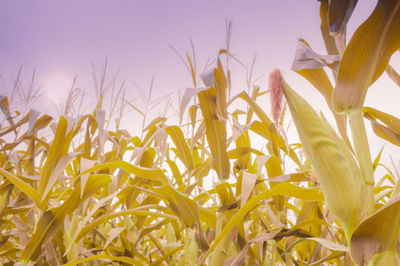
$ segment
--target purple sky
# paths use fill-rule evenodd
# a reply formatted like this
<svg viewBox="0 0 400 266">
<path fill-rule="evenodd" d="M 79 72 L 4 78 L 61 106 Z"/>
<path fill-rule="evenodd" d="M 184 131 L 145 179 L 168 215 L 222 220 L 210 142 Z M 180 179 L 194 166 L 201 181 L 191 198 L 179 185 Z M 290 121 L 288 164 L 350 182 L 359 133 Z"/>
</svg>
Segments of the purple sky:
<svg viewBox="0 0 400 266">
<path fill-rule="evenodd" d="M 226 0 L 211 1 L 207 0 L 154 1 L 118 0 L 70 0 L 66 1 L 42 0 L 2 0 L 0 6 L 0 73 L 4 82 L 0 86 L 0 94 L 5 94 L 5 88 L 10 86 L 17 73 L 19 66 L 23 66 L 23 79 L 28 80 L 35 66 L 37 70 L 37 84 L 42 86 L 44 91 L 49 90 L 49 84 L 56 86 L 58 91 L 44 93 L 53 100 L 61 96 L 65 96 L 74 76 L 78 74 L 78 87 L 85 88 L 89 96 L 94 95 L 90 61 L 92 60 L 97 68 L 101 68 L 107 57 L 110 75 L 117 72 L 119 81 L 126 79 L 126 87 L 129 99 L 139 98 L 135 84 L 146 89 L 154 76 L 154 92 L 160 95 L 177 92 L 191 86 L 191 79 L 184 66 L 169 46 L 170 44 L 181 54 L 190 50 L 190 36 L 194 41 L 200 73 L 208 59 L 215 59 L 219 49 L 225 47 L 225 22 L 228 17 L 233 23 L 231 51 L 244 65 L 249 66 L 253 58 L 257 54 L 254 77 L 263 77 L 254 83 L 265 89 L 268 83 L 266 76 L 273 68 L 280 68 L 293 88 L 299 91 L 318 109 L 326 110 L 326 104 L 316 90 L 290 69 L 296 46 L 296 39 L 300 37 L 308 41 L 316 52 L 324 54 L 325 51 L 319 29 L 319 2 L 315 0 L 256 0 L 252 1 Z M 387 112 L 400 116 L 400 111 L 393 99 L 400 99 L 400 90 L 384 75 L 370 90 L 367 97 L 366 104 Z M 376 4 L 376 0 L 359 1 L 348 26 L 349 39 L 357 26 L 369 16 Z M 231 60 L 234 94 L 246 89 L 245 70 Z M 46 99 L 41 99 L 38 109 L 51 112 L 51 104 L 46 105 Z M 60 72 L 66 79 L 65 84 L 56 84 L 47 81 L 60 76 Z M 396 69 L 400 69 L 400 57 L 398 52 L 391 62 Z M 140 105 L 140 100 L 133 103 Z"/>
<path fill-rule="evenodd" d="M 110 74 L 120 71 L 118 77 L 127 80 L 127 87 L 134 87 L 134 82 L 145 89 L 154 76 L 156 92 L 170 93 L 190 86 L 190 78 L 179 59 L 169 46 L 170 44 L 182 54 L 190 48 L 189 37 L 193 39 L 199 63 L 199 71 L 203 70 L 204 65 L 208 59 L 215 59 L 218 50 L 225 47 L 225 18 L 233 21 L 231 51 L 244 65 L 249 65 L 257 53 L 257 62 L 254 76 L 266 75 L 275 67 L 281 68 L 289 80 L 296 75 L 289 70 L 296 46 L 296 38 L 300 37 L 306 39 L 317 52 L 325 53 L 319 31 L 318 1 L 275 0 L 241 1 L 236 0 L 204 1 L 182 1 L 85 0 L 51 1 L 53 0 L 17 1 L 8 0 L 0 2 L 0 73 L 6 78 L 15 77 L 19 66 L 23 65 L 25 76 L 29 76 L 35 65 L 39 82 L 44 88 L 46 79 L 60 72 L 79 77 L 78 85 L 89 90 L 93 87 L 90 60 L 100 69 L 108 57 Z M 376 1 L 360 1 L 350 23 L 349 31 L 366 18 L 373 8 Z M 238 69 L 234 79 L 234 89 L 238 92 L 243 89 L 245 75 L 243 69 Z M 265 88 L 267 80 L 259 80 L 259 85 Z"/>
</svg>

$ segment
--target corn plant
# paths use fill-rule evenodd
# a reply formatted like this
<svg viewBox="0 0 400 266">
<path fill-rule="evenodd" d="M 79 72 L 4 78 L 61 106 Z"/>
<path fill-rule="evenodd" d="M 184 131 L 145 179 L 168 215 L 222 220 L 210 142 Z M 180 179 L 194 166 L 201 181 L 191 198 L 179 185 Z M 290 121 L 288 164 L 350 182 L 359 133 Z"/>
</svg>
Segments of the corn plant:
<svg viewBox="0 0 400 266">
<path fill-rule="evenodd" d="M 306 101 L 283 81 L 279 71 L 270 74 L 275 83 L 277 94 L 282 90 L 288 104 L 303 146 L 319 179 L 328 207 L 337 218 L 344 229 L 352 258 L 357 264 L 365 264 L 370 261 L 375 265 L 388 263 L 399 264 L 399 259 L 396 247 L 399 230 L 398 200 L 396 187 L 392 192 L 390 201 L 380 208 L 376 208 L 376 202 L 374 198 L 374 184 L 373 167 L 363 117 L 370 119 L 374 130 L 378 135 L 395 144 L 393 130 L 398 119 L 373 108 L 363 107 L 368 88 L 384 71 L 392 54 L 400 48 L 400 1 L 379 1 L 372 14 L 356 31 L 347 46 L 345 44 L 346 26 L 357 1 L 321 1 L 321 28 L 327 50 L 332 55 L 324 56 L 315 56 L 308 44 L 301 39 L 297 52 L 308 51 L 296 57 L 293 67 L 301 75 L 311 82 L 324 96 L 336 118 L 337 126 L 343 137 L 336 135 L 324 118 L 317 115 Z M 336 84 L 334 88 L 327 77 L 323 65 L 332 68 Z M 353 139 L 353 147 L 348 140 L 346 129 L 346 119 L 349 123 Z M 390 77 L 396 77 L 397 72 L 389 66 Z M 377 119 L 393 122 L 384 126 L 378 123 Z M 301 60 L 310 60 L 302 64 Z M 340 56 L 333 55 L 338 51 Z"/>
</svg>

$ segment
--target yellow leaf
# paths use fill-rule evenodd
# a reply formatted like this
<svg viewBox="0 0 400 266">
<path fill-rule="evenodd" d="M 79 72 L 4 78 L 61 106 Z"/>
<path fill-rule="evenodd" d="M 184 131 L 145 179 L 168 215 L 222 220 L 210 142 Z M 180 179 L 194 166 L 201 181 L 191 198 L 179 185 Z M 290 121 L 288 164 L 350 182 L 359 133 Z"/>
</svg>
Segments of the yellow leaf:
<svg viewBox="0 0 400 266">
<path fill-rule="evenodd" d="M 20 261 L 27 261 L 36 260 L 40 255 L 42 244 L 51 239 L 62 226 L 64 223 L 65 216 L 69 214 L 73 211 L 86 199 L 96 192 L 97 190 L 111 181 L 110 177 L 106 175 L 92 175 L 89 179 L 83 198 L 80 197 L 80 182 L 78 182 L 77 186 L 63 203 L 60 207 L 45 211 L 42 215 L 37 224 L 34 232 L 21 254 Z"/>
<path fill-rule="evenodd" d="M 49 180 L 51 175 L 55 168 L 58 161 L 64 154 L 62 154 L 62 148 L 64 144 L 68 123 L 65 117 L 61 116 L 59 121 L 57 127 L 52 144 L 48 153 L 46 162 L 42 170 L 41 177 L 39 185 L 39 192 L 43 195 L 46 189 Z"/>
<path fill-rule="evenodd" d="M 80 264 L 91 261 L 96 261 L 100 260 L 101 261 L 108 260 L 112 262 L 121 262 L 126 263 L 130 265 L 136 265 L 140 266 L 143 265 L 143 261 L 139 262 L 136 260 L 132 258 L 123 256 L 112 256 L 104 254 L 102 255 L 95 255 L 81 259 L 80 259 L 63 264 L 63 266 L 72 266 Z"/>
<path fill-rule="evenodd" d="M 364 107 L 363 109 L 363 113 L 364 117 L 369 118 L 367 119 L 379 120 L 385 124 L 388 127 L 394 131 L 398 134 L 400 134 L 400 119 L 396 118 L 396 117 L 378 110 L 374 108 L 368 107 Z"/>
<path fill-rule="evenodd" d="M 78 152 L 72 152 L 66 154 L 61 158 L 60 159 L 55 166 L 55 167 L 51 173 L 50 178 L 49 176 L 48 182 L 44 191 L 42 195 L 42 201 L 43 201 L 47 203 L 46 197 L 47 199 L 48 194 L 53 186 L 57 180 L 57 179 L 62 172 L 65 168 L 72 160 L 72 159 L 76 157 L 76 155 L 81 154 Z"/>
<path fill-rule="evenodd" d="M 216 92 L 214 88 L 210 88 L 200 92 L 198 95 L 200 106 L 204 119 L 206 127 L 206 133 L 207 141 L 211 150 L 213 167 L 217 173 L 219 178 L 223 180 L 229 178 L 230 172 L 230 163 L 227 156 L 226 150 L 227 134 L 226 129 L 223 122 L 219 118 L 217 112 L 217 103 Z"/>
<path fill-rule="evenodd" d="M 80 176 L 89 173 L 100 170 L 107 169 L 115 169 L 119 168 L 129 173 L 140 176 L 142 178 L 148 179 L 149 180 L 160 181 L 164 183 L 169 183 L 169 181 L 162 170 L 158 169 L 147 168 L 135 166 L 124 161 L 118 161 L 114 162 L 111 162 L 98 165 L 95 166 L 85 171 L 80 173 Z"/>
<path fill-rule="evenodd" d="M 192 171 L 194 166 L 193 162 L 193 158 L 182 131 L 178 126 L 169 126 L 165 128 L 165 130 L 171 138 L 173 141 L 177 149 L 177 155 L 182 161 L 185 165 L 188 171 Z"/>
<path fill-rule="evenodd" d="M 339 112 L 349 111 L 362 108 L 364 103 L 368 88 L 384 71 L 392 54 L 400 47 L 400 38 L 397 37 L 400 30 L 400 1 L 396 0 L 379 0 L 373 12 L 367 20 L 357 29 L 349 43 L 343 55 L 339 68 L 337 79 L 337 83 L 333 93 L 333 101 L 335 110 Z"/>
<path fill-rule="evenodd" d="M 281 183 L 273 188 L 255 196 L 248 201 L 228 222 L 223 229 L 219 235 L 217 235 L 215 240 L 205 255 L 202 259 L 201 263 L 203 263 L 207 257 L 215 248 L 232 230 L 235 226 L 239 224 L 249 211 L 251 211 L 261 201 L 270 197 L 280 195 L 284 195 L 288 197 L 294 197 L 299 198 L 304 200 L 319 201 L 323 201 L 323 195 L 315 188 L 309 189 L 296 186 L 289 183 Z"/>
<path fill-rule="evenodd" d="M 214 72 L 215 88 L 216 92 L 217 110 L 219 114 L 220 114 L 223 120 L 227 120 L 227 113 L 226 92 L 226 84 L 224 76 L 223 77 L 224 73 L 219 69 L 215 67 Z"/>
<path fill-rule="evenodd" d="M 18 177 L 2 168 L 0 168 L 0 174 L 7 178 L 9 182 L 13 184 L 25 194 L 35 202 L 36 206 L 42 210 L 47 210 L 47 205 L 44 203 L 42 203 L 40 194 L 38 193 L 31 187 L 25 182 Z"/>
<path fill-rule="evenodd" d="M 358 264 L 363 265 L 369 261 L 375 254 L 387 251 L 395 251 L 400 227 L 400 212 L 398 211 L 400 207 L 400 195 L 398 195 L 383 207 L 373 214 L 362 221 L 351 236 L 350 250 L 353 260 Z"/>
</svg>

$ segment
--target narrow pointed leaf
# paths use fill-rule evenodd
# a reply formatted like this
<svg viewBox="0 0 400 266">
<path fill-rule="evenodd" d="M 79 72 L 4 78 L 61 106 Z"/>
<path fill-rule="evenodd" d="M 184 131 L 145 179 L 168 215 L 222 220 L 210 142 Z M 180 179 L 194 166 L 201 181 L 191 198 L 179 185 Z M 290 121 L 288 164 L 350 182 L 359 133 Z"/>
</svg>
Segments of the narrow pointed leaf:
<svg viewBox="0 0 400 266">
<path fill-rule="evenodd" d="M 396 0 L 379 0 L 371 16 L 356 30 L 343 55 L 340 65 L 337 78 L 337 83 L 333 95 L 333 99 L 335 110 L 339 112 L 343 112 L 347 110 L 361 109 L 364 103 L 368 88 L 384 71 L 392 54 L 400 47 L 400 38 L 397 36 L 400 31 L 400 1 Z"/>
<path fill-rule="evenodd" d="M 230 174 L 230 162 L 229 162 L 226 150 L 227 133 L 223 122 L 219 119 L 217 111 L 217 102 L 216 93 L 214 88 L 210 88 L 198 94 L 201 111 L 202 111 L 206 128 L 206 133 L 207 141 L 211 150 L 213 167 L 217 173 L 219 178 L 224 180 L 228 178 Z"/>
<path fill-rule="evenodd" d="M 344 31 L 347 25 L 348 20 L 349 20 L 356 5 L 358 0 L 330 0 L 329 2 L 328 21 L 330 33 L 331 35 L 335 36 L 335 35 Z"/>
<path fill-rule="evenodd" d="M 388 64 L 386 70 L 386 72 L 388 75 L 393 81 L 396 85 L 400 87 L 400 74 L 392 67 Z"/>
<path fill-rule="evenodd" d="M 171 138 L 173 141 L 177 149 L 177 154 L 179 158 L 180 158 L 185 165 L 188 171 L 194 170 L 193 169 L 194 165 L 193 161 L 193 157 L 188 146 L 182 131 L 178 126 L 170 126 L 165 128 L 165 130 Z"/>
<path fill-rule="evenodd" d="M 86 199 L 96 192 L 97 190 L 111 181 L 110 176 L 100 175 L 92 175 L 89 179 L 89 183 L 86 187 L 84 198 L 80 199 L 80 183 L 78 183 L 78 188 L 73 190 L 73 191 L 61 206 L 44 212 L 36 225 L 36 229 L 26 245 L 21 255 L 21 261 L 27 261 L 36 260 L 40 255 L 42 245 L 47 241 L 51 239 L 62 226 L 64 222 L 65 216 L 73 211 Z"/>
<path fill-rule="evenodd" d="M 2 168 L 0 168 L 0 174 L 7 178 L 9 182 L 13 184 L 25 194 L 35 202 L 35 203 L 40 209 L 45 210 L 47 209 L 47 205 L 43 203 L 42 203 L 40 194 L 38 193 L 30 186 L 20 178 Z"/>
<path fill-rule="evenodd" d="M 45 165 L 43 167 L 39 186 L 39 190 L 40 194 L 44 194 L 51 175 L 55 168 L 58 161 L 64 154 L 62 154 L 62 148 L 64 143 L 67 130 L 68 123 L 66 118 L 62 116 L 58 122 L 57 127 L 54 138 L 49 151 Z"/>
<path fill-rule="evenodd" d="M 398 211 L 400 207 L 400 195 L 395 197 L 387 204 L 379 210 L 361 222 L 354 232 L 351 238 L 350 250 L 353 260 L 357 263 L 361 265 L 368 262 L 375 254 L 387 251 L 395 251 L 400 227 L 400 212 Z"/>
<path fill-rule="evenodd" d="M 222 231 L 217 237 L 212 244 L 210 248 L 202 259 L 202 264 L 207 257 L 215 248 L 232 230 L 235 226 L 241 222 L 248 212 L 254 209 L 259 202 L 265 199 L 275 196 L 280 195 L 284 195 L 288 197 L 294 197 L 299 198 L 305 200 L 309 200 L 314 201 L 323 200 L 323 196 L 321 192 L 317 189 L 309 189 L 296 186 L 289 183 L 281 183 L 276 186 L 270 190 L 264 191 L 264 192 L 253 197 L 233 216 L 225 226 Z"/>
<path fill-rule="evenodd" d="M 328 0 L 320 0 L 321 4 L 320 5 L 320 12 L 319 12 L 321 20 L 321 27 L 320 25 L 321 32 L 325 45 L 328 54 L 339 54 L 338 50 L 337 50 L 334 37 L 331 36 L 330 33 L 328 22 L 328 18 L 329 2 Z"/>
</svg>

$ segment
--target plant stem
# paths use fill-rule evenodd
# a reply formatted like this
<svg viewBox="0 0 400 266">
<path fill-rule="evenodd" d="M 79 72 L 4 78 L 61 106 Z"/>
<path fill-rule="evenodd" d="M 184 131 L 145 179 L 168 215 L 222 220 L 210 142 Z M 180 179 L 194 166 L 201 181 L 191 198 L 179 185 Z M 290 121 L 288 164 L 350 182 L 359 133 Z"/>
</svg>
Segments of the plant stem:
<svg viewBox="0 0 400 266">
<path fill-rule="evenodd" d="M 363 119 L 361 110 L 353 110 L 349 115 L 349 121 L 351 129 L 355 150 L 356 155 L 362 174 L 366 187 L 366 195 L 367 206 L 366 204 L 367 211 L 367 215 L 373 214 L 374 210 L 374 190 L 373 192 L 374 184 L 374 180 L 372 163 L 368 141 L 366 133 L 365 125 Z"/>
</svg>

